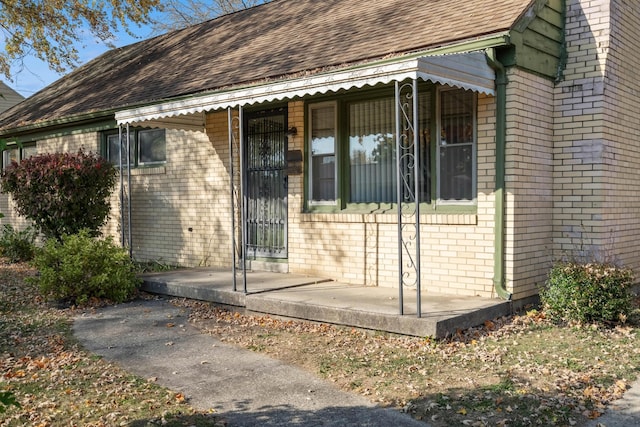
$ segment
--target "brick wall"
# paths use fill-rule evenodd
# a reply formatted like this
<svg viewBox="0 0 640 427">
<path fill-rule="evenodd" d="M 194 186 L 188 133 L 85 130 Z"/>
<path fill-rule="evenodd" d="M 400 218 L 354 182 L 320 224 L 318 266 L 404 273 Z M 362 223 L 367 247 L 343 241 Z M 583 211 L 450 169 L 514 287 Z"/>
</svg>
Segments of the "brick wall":
<svg viewBox="0 0 640 427">
<path fill-rule="evenodd" d="M 553 187 L 553 83 L 547 79 L 533 75 L 513 67 L 508 74 L 507 104 L 506 175 L 505 228 L 505 272 L 508 289 L 513 292 L 513 300 L 537 294 L 539 285 L 544 282 L 551 260 L 552 245 Z"/>
<path fill-rule="evenodd" d="M 637 40 L 640 35 L 640 17 L 638 8 L 625 1 L 585 0 L 567 1 L 567 49 L 569 53 L 564 81 L 558 84 L 556 91 L 556 157 L 554 231 L 556 256 L 568 256 L 586 260 L 612 260 L 621 262 L 636 269 L 640 268 L 640 252 L 637 248 L 637 242 L 640 237 L 640 203 L 638 185 L 640 181 L 640 150 L 638 138 L 640 131 L 640 108 L 637 101 L 640 90 L 637 80 L 637 71 L 640 64 Z"/>
<path fill-rule="evenodd" d="M 398 254 L 396 214 L 359 214 L 349 213 L 331 214 L 303 213 L 303 175 L 289 177 L 289 268 L 291 272 L 325 276 L 349 283 L 375 286 L 398 287 Z M 493 222 L 494 214 L 493 194 L 495 163 L 495 103 L 493 97 L 480 96 L 478 102 L 478 205 L 477 214 L 434 215 L 428 214 L 421 216 L 421 235 L 423 289 L 431 292 L 464 295 L 492 296 L 493 291 Z M 290 144 L 290 149 L 305 149 L 302 134 L 304 127 L 304 103 L 292 101 L 289 105 L 289 125 L 298 127 L 298 134 Z"/>
</svg>

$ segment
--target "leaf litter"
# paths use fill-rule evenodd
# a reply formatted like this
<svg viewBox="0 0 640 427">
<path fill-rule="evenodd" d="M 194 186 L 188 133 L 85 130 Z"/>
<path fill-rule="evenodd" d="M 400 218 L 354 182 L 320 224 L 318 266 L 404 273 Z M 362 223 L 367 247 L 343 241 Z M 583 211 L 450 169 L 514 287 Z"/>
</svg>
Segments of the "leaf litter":
<svg viewBox="0 0 640 427">
<path fill-rule="evenodd" d="M 381 405 L 397 408 L 436 427 L 455 425 L 477 426 L 580 425 L 599 416 L 625 392 L 635 377 L 640 355 L 638 328 L 633 324 L 609 328 L 586 325 L 554 325 L 536 310 L 488 321 L 479 327 L 463 330 L 444 340 L 412 337 L 234 311 L 208 303 L 176 298 L 171 302 L 190 311 L 189 322 L 223 342 L 260 352 L 298 366 L 333 382 L 342 389 L 361 394 Z M 67 426 L 166 425 L 225 426 L 224 419 L 213 414 L 199 412 L 190 407 L 185 395 L 157 386 L 155 378 L 141 379 L 81 349 L 70 334 L 71 319 L 77 312 L 75 308 L 57 309 L 39 298 L 35 289 L 22 280 L 35 273 L 28 266 L 0 264 L 0 391 L 13 391 L 21 405 L 0 415 L 0 426 Z"/>
<path fill-rule="evenodd" d="M 40 298 L 36 288 L 24 282 L 24 278 L 36 273 L 25 264 L 4 264 L 0 259 L 0 391 L 12 392 L 21 407 L 8 406 L 5 413 L 0 413 L 0 426 L 87 426 L 92 427 L 129 425 L 136 426 L 166 425 L 171 426 L 224 426 L 224 419 L 213 414 L 199 412 L 190 407 L 185 395 L 158 386 L 154 380 L 141 379 L 83 350 L 73 338 L 71 332 L 72 317 L 78 312 L 76 308 L 58 309 Z M 93 304 L 105 304 L 94 300 Z"/>
<path fill-rule="evenodd" d="M 544 425 L 574 426 L 599 417 L 610 404 L 622 396 L 636 376 L 635 368 L 640 362 L 639 330 L 634 326 L 626 325 L 610 328 L 593 325 L 557 325 L 548 320 L 544 313 L 533 309 L 519 314 L 491 320 L 478 327 L 459 331 L 453 336 L 443 340 L 413 337 L 235 311 L 209 303 L 175 298 L 172 303 L 190 310 L 189 322 L 224 342 L 260 352 L 306 369 L 337 384 L 342 389 L 361 394 L 381 405 L 397 408 L 436 427 L 456 425 L 483 426 L 515 426 Z"/>
</svg>

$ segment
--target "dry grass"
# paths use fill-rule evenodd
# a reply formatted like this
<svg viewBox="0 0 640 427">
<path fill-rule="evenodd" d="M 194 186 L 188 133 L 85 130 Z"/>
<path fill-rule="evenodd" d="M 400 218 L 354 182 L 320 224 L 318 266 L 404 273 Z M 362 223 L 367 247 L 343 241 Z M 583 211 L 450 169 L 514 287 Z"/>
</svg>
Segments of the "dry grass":
<svg viewBox="0 0 640 427">
<path fill-rule="evenodd" d="M 396 407 L 434 426 L 466 425 L 477 426 L 580 425 L 588 419 L 598 417 L 612 401 L 620 397 L 635 378 L 640 361 L 640 330 L 635 326 L 604 328 L 589 325 L 557 326 L 545 319 L 544 313 L 534 311 L 485 323 L 483 327 L 467 330 L 448 340 L 432 340 L 233 312 L 206 303 L 175 299 L 174 304 L 190 308 L 191 323 L 223 341 L 272 356 L 304 368 L 335 383 L 343 389 L 361 394 L 380 404 Z M 169 425 L 208 426 L 224 425 L 224 420 L 198 412 L 188 406 L 181 395 L 134 376 L 81 349 L 71 336 L 70 327 L 74 310 L 53 308 L 38 297 L 35 289 L 24 283 L 23 278 L 34 272 L 25 266 L 0 264 L 0 391 L 10 390 L 21 404 L 20 408 L 9 407 L 6 413 L 0 415 L 0 426 L 65 426 L 69 425 L 100 426 L 130 425 L 135 426 Z"/>
<path fill-rule="evenodd" d="M 301 367 L 334 382 L 343 389 L 361 394 L 380 404 L 396 407 L 434 426 L 468 425 L 477 426 L 582 425 L 587 419 L 598 418 L 611 402 L 621 397 L 636 376 L 640 361 L 639 330 L 631 326 L 604 328 L 588 325 L 558 326 L 548 321 L 542 313 L 536 311 L 486 322 L 483 327 L 462 331 L 455 338 L 443 341 L 402 336 L 327 325 L 231 312 L 203 302 L 175 300 L 176 304 L 190 307 L 192 323 L 223 341 L 263 353 Z"/>
<path fill-rule="evenodd" d="M 35 272 L 24 265 L 0 264 L 0 391 L 12 392 L 21 407 L 9 406 L 5 413 L 0 413 L 0 426 L 116 426 L 120 425 L 143 426 L 161 425 L 176 426 L 212 426 L 224 423 L 208 414 L 200 414 L 187 405 L 183 396 L 135 376 L 81 349 L 71 335 L 72 309 L 56 309 L 42 300 L 34 288 L 22 280 Z"/>
</svg>

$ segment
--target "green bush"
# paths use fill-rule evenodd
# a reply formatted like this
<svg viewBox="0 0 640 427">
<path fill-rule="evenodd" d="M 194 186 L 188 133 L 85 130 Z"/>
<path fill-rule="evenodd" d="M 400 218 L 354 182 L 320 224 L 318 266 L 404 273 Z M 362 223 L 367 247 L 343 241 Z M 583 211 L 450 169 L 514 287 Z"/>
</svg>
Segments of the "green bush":
<svg viewBox="0 0 640 427">
<path fill-rule="evenodd" d="M 632 270 L 605 263 L 591 263 L 559 262 L 551 269 L 545 288 L 540 292 L 541 301 L 546 312 L 553 319 L 565 321 L 592 322 L 624 322 L 632 309 L 632 297 L 630 289 L 633 284 L 633 275 Z"/>
<path fill-rule="evenodd" d="M 77 234 L 62 236 L 61 242 L 55 239 L 48 239 L 43 248 L 37 250 L 34 263 L 40 274 L 31 280 L 38 285 L 43 295 L 72 304 L 83 304 L 91 298 L 102 298 L 117 302 L 122 302 L 130 298 L 134 293 L 139 282 L 135 274 L 135 267 L 126 250 L 116 245 L 111 238 L 101 239 L 93 238 L 86 229 Z"/>
<path fill-rule="evenodd" d="M 97 236 L 99 228 L 104 224 L 110 209 L 109 197 L 116 183 L 116 170 L 111 163 L 97 155 L 84 153 L 82 150 L 76 153 L 57 153 L 37 155 L 12 164 L 2 171 L 1 182 L 2 191 L 10 193 L 16 204 L 16 209 L 18 213 L 33 221 L 34 226 L 47 238 L 52 237 L 59 240 L 63 234 L 74 234 L 85 228 L 89 229 L 92 235 Z"/>
<path fill-rule="evenodd" d="M 10 224 L 5 224 L 0 235 L 0 254 L 10 260 L 10 262 L 24 262 L 29 261 L 34 258 L 36 233 L 32 227 L 28 227 L 21 231 L 15 230 Z"/>
</svg>

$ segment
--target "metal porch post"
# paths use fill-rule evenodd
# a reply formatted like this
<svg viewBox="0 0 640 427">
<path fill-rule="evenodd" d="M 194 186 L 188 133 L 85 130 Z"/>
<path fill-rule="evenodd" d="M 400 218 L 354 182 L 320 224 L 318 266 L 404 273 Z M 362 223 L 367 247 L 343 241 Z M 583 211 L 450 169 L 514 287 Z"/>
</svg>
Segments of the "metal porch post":
<svg viewBox="0 0 640 427">
<path fill-rule="evenodd" d="M 245 150 L 244 146 L 243 123 L 243 107 L 240 105 L 238 109 L 239 121 L 240 168 L 240 177 L 241 185 L 240 183 L 241 199 L 241 210 L 242 256 L 243 291 L 246 295 L 247 291 L 246 262 L 247 250 L 247 202 L 246 179 Z"/>
<path fill-rule="evenodd" d="M 235 293 L 237 291 L 236 274 L 236 250 L 235 227 L 235 213 L 234 180 L 233 149 L 233 124 L 232 111 L 231 107 L 227 107 L 228 117 L 228 126 L 229 160 L 230 190 L 231 236 L 232 267 L 232 288 Z"/>
<path fill-rule="evenodd" d="M 420 199 L 420 174 L 421 164 L 420 157 L 418 93 L 418 83 L 416 78 L 410 83 L 401 84 L 395 81 L 396 147 L 397 214 L 399 293 L 400 315 L 404 315 L 404 286 L 415 286 L 417 303 L 417 317 L 422 317 L 421 302 L 421 265 L 420 242 L 420 211 L 419 207 Z M 409 219 L 413 216 L 414 220 L 413 224 L 404 221 L 405 217 Z M 411 250 L 413 245 L 415 252 Z M 405 255 L 407 261 L 405 266 Z"/>
<path fill-rule="evenodd" d="M 131 214 L 132 210 L 131 205 L 131 169 L 130 146 L 130 140 L 129 123 L 127 123 L 126 128 L 126 138 L 127 144 L 126 148 L 127 152 L 127 206 L 128 210 L 127 221 L 128 234 L 129 254 L 130 258 L 132 258 L 132 239 L 131 218 Z"/>
<path fill-rule="evenodd" d="M 401 149 L 402 145 L 401 140 L 402 136 L 401 131 L 401 106 L 399 82 L 395 81 L 395 111 L 396 127 L 395 131 L 396 135 L 396 169 L 397 213 L 397 227 L 398 249 L 398 267 L 399 279 L 398 283 L 399 291 L 399 314 L 404 315 L 403 285 L 403 265 L 402 218 L 402 181 L 401 163 L 402 153 Z"/>
<path fill-rule="evenodd" d="M 125 235 L 124 196 L 124 186 L 123 165 L 122 160 L 123 138 L 122 125 L 118 126 L 119 133 L 118 137 L 119 157 L 118 161 L 119 169 L 120 200 L 121 230 L 121 244 L 123 248 L 125 245 Z"/>
</svg>

